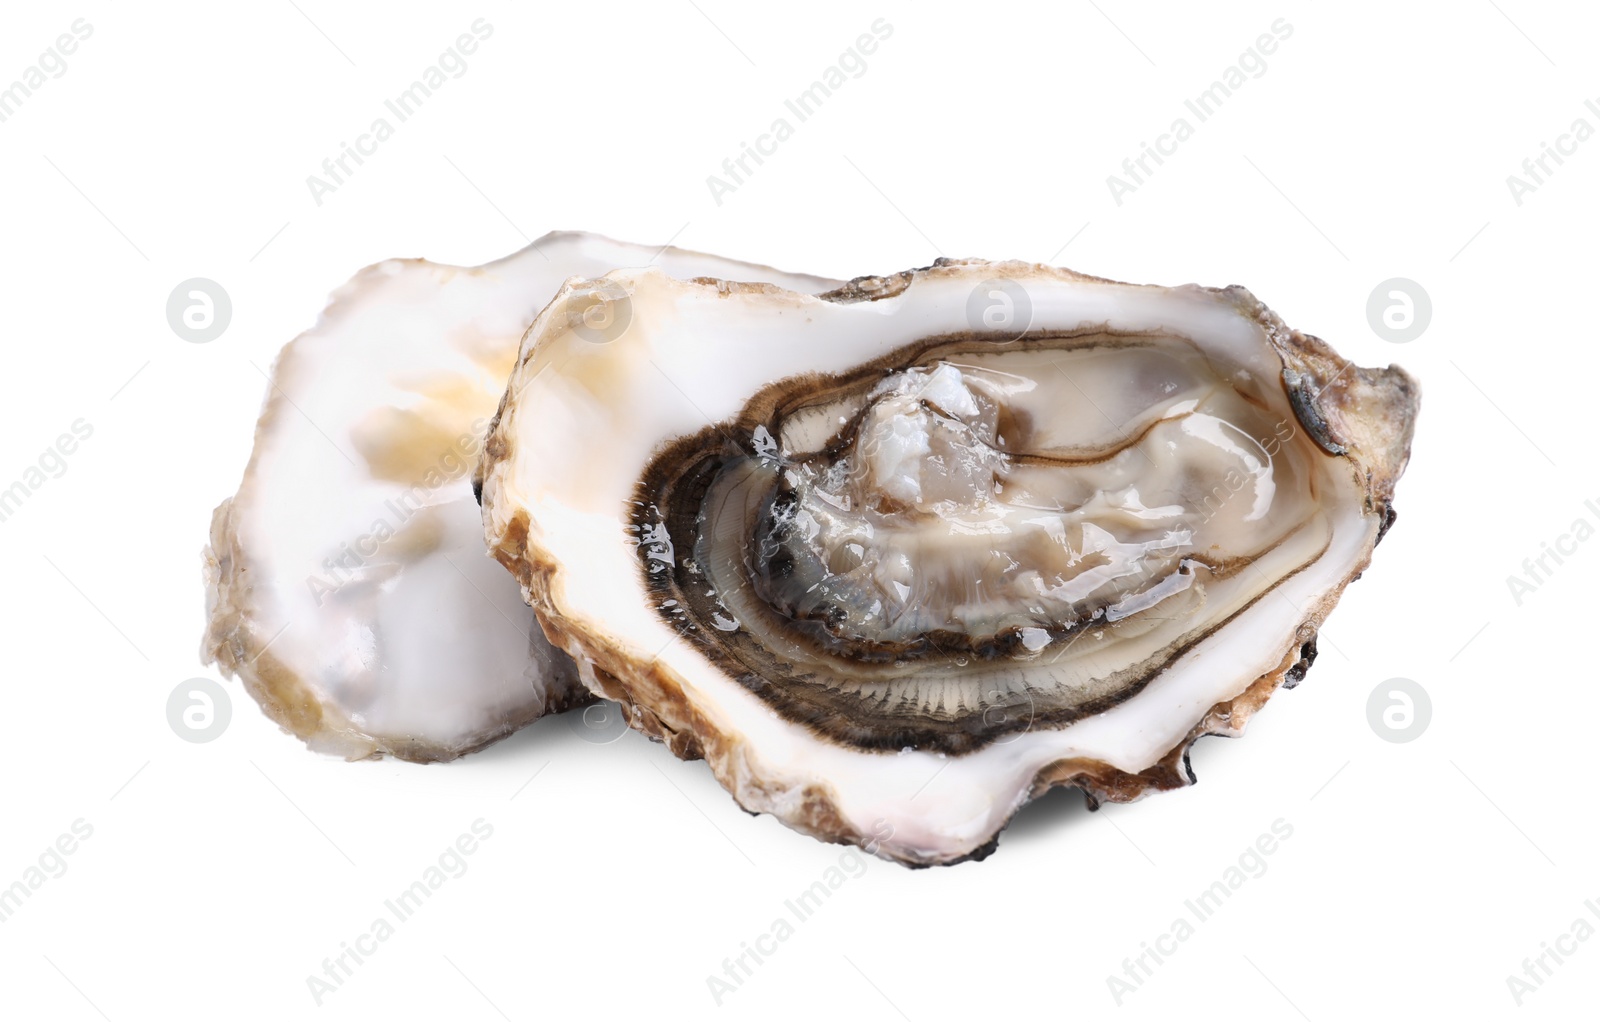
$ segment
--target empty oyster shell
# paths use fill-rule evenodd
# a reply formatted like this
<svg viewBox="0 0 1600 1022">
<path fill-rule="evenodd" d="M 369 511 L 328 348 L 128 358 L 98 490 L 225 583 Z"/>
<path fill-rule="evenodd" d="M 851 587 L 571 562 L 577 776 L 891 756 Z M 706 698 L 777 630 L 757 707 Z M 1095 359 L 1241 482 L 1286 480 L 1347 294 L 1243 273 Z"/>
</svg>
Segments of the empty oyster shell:
<svg viewBox="0 0 1600 1022">
<path fill-rule="evenodd" d="M 499 739 L 542 715 L 588 699 L 566 657 L 549 646 L 507 575 L 484 556 L 481 520 L 469 477 L 525 328 L 565 279 L 655 262 L 670 274 L 775 281 L 799 290 L 822 291 L 838 283 L 680 250 L 627 244 L 592 235 L 557 232 L 507 258 L 473 269 L 396 259 L 367 268 L 336 292 L 317 326 L 286 346 L 274 367 L 253 453 L 237 495 L 217 508 L 205 557 L 208 621 L 201 657 L 240 679 L 270 717 L 320 751 L 355 759 L 383 753 L 418 762 L 450 759 Z"/>
<path fill-rule="evenodd" d="M 597 335 L 548 310 L 532 325 L 484 451 L 482 498 L 490 550 L 516 575 L 553 641 L 575 657 L 590 689 L 630 705 L 632 721 L 685 757 L 703 755 L 741 806 L 826 840 L 855 843 L 907 864 L 947 863 L 986 854 L 1013 813 L 1053 785 L 1079 785 L 1096 805 L 1191 783 L 1186 751 L 1201 734 L 1234 734 L 1280 684 L 1297 682 L 1314 655 L 1316 630 L 1392 521 L 1392 489 L 1407 460 L 1418 388 L 1401 369 L 1358 369 L 1317 339 L 1291 330 L 1244 289 L 1133 286 L 1024 263 L 943 262 L 925 269 L 861 281 L 817 298 L 767 286 L 675 281 L 658 272 L 619 272 L 585 286 L 627 312 L 628 328 Z"/>
</svg>

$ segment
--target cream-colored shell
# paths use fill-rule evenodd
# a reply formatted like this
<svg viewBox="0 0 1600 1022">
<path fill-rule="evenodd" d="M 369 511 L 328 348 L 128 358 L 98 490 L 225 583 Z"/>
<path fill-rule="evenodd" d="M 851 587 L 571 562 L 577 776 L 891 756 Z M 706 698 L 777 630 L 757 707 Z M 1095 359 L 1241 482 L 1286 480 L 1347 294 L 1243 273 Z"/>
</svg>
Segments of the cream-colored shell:
<svg viewBox="0 0 1600 1022">
<path fill-rule="evenodd" d="M 1361 572 L 1390 520 L 1393 486 L 1407 460 L 1418 389 L 1404 371 L 1354 368 L 1316 338 L 1290 330 L 1245 290 L 1123 285 L 1037 265 L 964 261 L 858 282 L 818 298 L 775 287 L 676 281 L 657 271 L 613 272 L 602 286 L 630 319 L 626 331 L 600 340 L 547 310 L 530 329 L 485 449 L 482 471 L 484 522 L 491 551 L 514 573 L 552 640 L 578 660 L 582 679 L 593 691 L 627 704 L 634 726 L 667 741 L 680 756 L 703 756 L 740 805 L 825 840 L 854 843 L 907 864 L 947 863 L 986 854 L 1015 811 L 1053 785 L 1078 785 L 1094 800 L 1126 800 L 1191 782 L 1186 751 L 1200 735 L 1235 733 L 1285 678 L 1296 681 L 1313 655 L 1315 632 L 1347 583 Z M 733 418 L 757 389 L 789 376 L 842 372 L 921 339 L 970 331 L 967 301 L 978 284 L 1006 277 L 1027 287 L 1035 330 L 1181 335 L 1268 383 L 1322 452 L 1333 535 L 1324 555 L 1280 585 L 1281 599 L 1259 600 L 1124 702 L 1097 715 L 948 758 L 925 752 L 873 753 L 827 741 L 779 715 L 676 633 L 650 605 L 636 548 L 625 527 L 636 480 L 663 444 Z"/>
<path fill-rule="evenodd" d="M 201 657 L 240 679 L 270 717 L 316 750 L 353 759 L 385 754 L 419 762 L 450 759 L 493 742 L 547 713 L 588 699 L 565 655 L 551 649 L 509 577 L 483 555 L 481 522 L 470 476 L 525 329 L 567 278 L 592 276 L 620 266 L 658 265 L 671 274 L 777 281 L 799 290 L 824 290 L 838 283 L 677 249 L 628 244 L 589 234 L 558 232 L 496 263 L 467 269 L 415 260 L 390 260 L 365 269 L 335 293 L 317 325 L 285 346 L 273 369 L 252 455 L 239 491 L 216 510 L 205 558 L 208 622 Z"/>
</svg>

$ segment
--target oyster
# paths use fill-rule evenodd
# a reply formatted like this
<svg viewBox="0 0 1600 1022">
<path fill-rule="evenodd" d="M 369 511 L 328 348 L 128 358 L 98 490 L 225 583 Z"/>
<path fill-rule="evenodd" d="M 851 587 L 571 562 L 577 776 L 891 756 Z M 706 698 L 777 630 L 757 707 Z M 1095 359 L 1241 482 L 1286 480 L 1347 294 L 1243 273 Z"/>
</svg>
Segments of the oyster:
<svg viewBox="0 0 1600 1022">
<path fill-rule="evenodd" d="M 593 235 L 555 232 L 512 256 L 474 269 L 392 259 L 365 269 L 335 293 L 317 326 L 288 344 L 276 362 L 245 477 L 236 496 L 217 507 L 205 556 L 208 620 L 201 657 L 240 679 L 270 717 L 317 750 L 356 759 L 383 753 L 418 762 L 450 759 L 499 739 L 542 715 L 588 699 L 565 655 L 551 649 L 505 572 L 484 556 L 481 520 L 469 477 L 525 328 L 566 278 L 655 263 L 671 274 L 769 280 L 804 291 L 826 290 L 838 283 L 680 250 L 626 244 Z"/>
<path fill-rule="evenodd" d="M 1243 288 L 1133 286 L 1025 263 L 946 262 L 813 297 L 770 286 L 675 281 L 656 271 L 611 273 L 601 284 L 630 326 L 596 337 L 549 310 L 532 325 L 484 451 L 482 497 L 489 548 L 518 578 L 552 641 L 576 658 L 585 685 L 630 707 L 632 722 L 686 757 L 703 756 L 740 805 L 825 840 L 854 843 L 909 865 L 986 856 L 1014 812 L 1053 786 L 1077 785 L 1094 805 L 1193 783 L 1186 752 L 1202 734 L 1236 734 L 1279 685 L 1294 685 L 1314 658 L 1316 630 L 1393 520 L 1392 489 L 1406 462 L 1419 392 L 1403 370 L 1355 368 L 1317 338 L 1291 330 Z"/>
</svg>

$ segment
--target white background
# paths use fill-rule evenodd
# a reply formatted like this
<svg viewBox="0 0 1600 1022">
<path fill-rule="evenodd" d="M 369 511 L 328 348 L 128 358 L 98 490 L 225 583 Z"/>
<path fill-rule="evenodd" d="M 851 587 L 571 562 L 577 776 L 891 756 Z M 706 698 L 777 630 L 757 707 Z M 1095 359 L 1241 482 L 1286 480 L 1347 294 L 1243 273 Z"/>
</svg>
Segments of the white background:
<svg viewBox="0 0 1600 1022">
<path fill-rule="evenodd" d="M 1600 900 L 1593 780 L 1596 698 L 1592 540 L 1517 606 L 1506 580 L 1600 501 L 1593 456 L 1595 235 L 1600 139 L 1588 141 L 1518 206 L 1505 181 L 1600 99 L 1595 10 L 1549 2 L 1160 4 L 762 5 L 703 0 L 636 4 L 337 4 L 327 0 L 142 5 L 8 5 L 0 21 L 0 85 L 17 76 L 81 16 L 94 35 L 0 127 L 1 488 L 12 483 L 79 417 L 94 435 L 0 530 L 6 651 L 0 885 L 9 885 L 80 817 L 94 833 L 0 931 L 0 1013 L 11 1018 L 501 1018 L 1127 1018 L 1576 1017 L 1600 995 L 1600 936 L 1585 943 L 1517 1008 L 1505 981 Z M 356 269 L 391 255 L 479 264 L 559 226 L 844 277 L 924 265 L 939 255 L 1034 259 L 1135 282 L 1246 284 L 1286 318 L 1364 364 L 1401 363 L 1422 380 L 1423 409 L 1395 528 L 1323 631 L 1322 656 L 1300 689 L 1277 695 L 1241 740 L 1196 747 L 1197 787 L 1089 815 L 1071 792 L 1026 809 L 987 862 L 916 872 L 873 860 L 718 1008 L 706 983 L 842 853 L 740 811 L 708 774 L 639 737 L 589 745 L 557 718 L 449 767 L 324 760 L 276 730 L 233 682 L 233 725 L 210 745 L 180 742 L 165 720 L 168 692 L 200 671 L 200 555 L 212 507 L 238 485 L 270 360 Z M 480 16 L 495 33 L 429 103 L 319 208 L 305 181 Z M 305 984 L 479 817 L 495 831 L 453 880 L 318 1009 Z M 759 171 L 718 206 L 705 181 L 882 16 L 894 35 Z M 1119 206 L 1105 182 L 1281 17 L 1294 32 L 1236 94 Z M 1280 817 L 1294 832 L 1228 902 L 1118 1006 L 1106 983 Z M 163 307 L 175 283 L 200 275 L 233 295 L 233 325 L 212 344 L 186 344 L 168 328 Z M 1435 311 L 1420 340 L 1392 345 L 1367 324 L 1368 293 L 1395 275 L 1423 284 Z M 1405 745 L 1381 740 L 1367 722 L 1368 694 L 1392 677 L 1413 678 L 1432 696 L 1432 725 Z"/>
</svg>

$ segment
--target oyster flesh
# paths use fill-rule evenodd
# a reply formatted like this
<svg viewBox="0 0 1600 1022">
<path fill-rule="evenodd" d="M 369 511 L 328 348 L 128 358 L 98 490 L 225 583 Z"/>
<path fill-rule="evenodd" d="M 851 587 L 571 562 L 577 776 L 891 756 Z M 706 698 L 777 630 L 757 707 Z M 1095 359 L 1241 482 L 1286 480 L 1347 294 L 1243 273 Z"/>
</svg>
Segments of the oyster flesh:
<svg viewBox="0 0 1600 1022">
<path fill-rule="evenodd" d="M 508 257 L 474 269 L 393 259 L 365 269 L 335 293 L 317 326 L 287 345 L 274 366 L 251 457 L 238 493 L 216 509 L 205 557 L 208 621 L 201 657 L 240 679 L 269 716 L 315 749 L 353 759 L 383 754 L 419 761 L 447 760 L 491 743 L 547 713 L 588 699 L 567 657 L 549 646 L 509 578 L 484 555 L 481 520 L 469 477 L 525 328 L 567 278 L 656 263 L 670 274 L 774 281 L 802 291 L 823 291 L 838 283 L 676 249 L 631 245 L 588 234 L 557 232 Z M 575 315 L 589 307 L 567 293 Z"/>
<path fill-rule="evenodd" d="M 617 271 L 599 283 L 628 327 L 597 335 L 548 310 L 531 326 L 484 450 L 482 500 L 490 551 L 517 577 L 552 641 L 574 657 L 586 686 L 629 707 L 632 722 L 686 757 L 703 756 L 740 805 L 825 840 L 855 843 L 910 865 L 986 856 L 1014 812 L 1053 786 L 1077 785 L 1095 805 L 1192 783 L 1186 752 L 1202 734 L 1235 734 L 1278 686 L 1297 682 L 1314 656 L 1317 629 L 1393 520 L 1392 490 L 1406 463 L 1419 391 L 1404 370 L 1356 368 L 1319 339 L 1292 330 L 1243 288 L 1133 286 L 1026 263 L 944 261 L 886 278 L 863 278 L 819 298 L 771 286 L 673 280 L 658 271 Z"/>
</svg>

